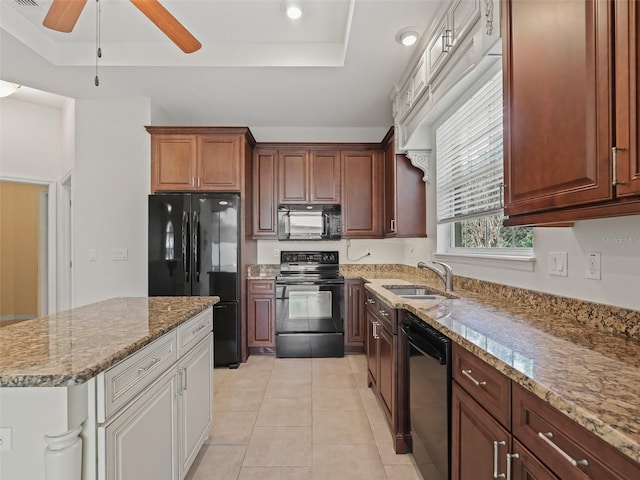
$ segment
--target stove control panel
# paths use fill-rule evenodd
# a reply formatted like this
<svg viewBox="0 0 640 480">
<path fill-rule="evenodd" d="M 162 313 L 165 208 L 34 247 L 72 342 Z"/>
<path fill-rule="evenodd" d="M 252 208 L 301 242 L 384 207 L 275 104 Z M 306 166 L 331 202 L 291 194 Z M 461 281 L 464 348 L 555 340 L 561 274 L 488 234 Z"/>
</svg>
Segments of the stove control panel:
<svg viewBox="0 0 640 480">
<path fill-rule="evenodd" d="M 335 264 L 335 265 L 339 264 L 339 256 L 337 251 L 281 251 L 281 264 L 295 264 L 320 265 Z"/>
</svg>

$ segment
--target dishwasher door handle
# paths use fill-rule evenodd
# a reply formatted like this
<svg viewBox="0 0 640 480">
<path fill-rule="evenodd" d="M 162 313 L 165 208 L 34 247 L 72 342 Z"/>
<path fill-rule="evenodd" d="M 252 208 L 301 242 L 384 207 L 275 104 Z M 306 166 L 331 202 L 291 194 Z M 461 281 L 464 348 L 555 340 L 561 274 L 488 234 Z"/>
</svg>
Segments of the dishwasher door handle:
<svg viewBox="0 0 640 480">
<path fill-rule="evenodd" d="M 446 364 L 446 357 L 442 355 L 440 351 L 437 350 L 430 341 L 411 329 L 410 325 L 403 323 L 400 326 L 403 333 L 412 345 L 423 353 L 438 360 L 442 366 Z"/>
</svg>

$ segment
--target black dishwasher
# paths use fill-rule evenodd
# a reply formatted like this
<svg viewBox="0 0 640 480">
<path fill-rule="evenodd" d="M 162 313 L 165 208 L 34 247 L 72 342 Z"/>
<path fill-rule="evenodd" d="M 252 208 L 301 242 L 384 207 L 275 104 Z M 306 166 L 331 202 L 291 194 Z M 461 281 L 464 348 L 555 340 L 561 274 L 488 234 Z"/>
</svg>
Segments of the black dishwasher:
<svg viewBox="0 0 640 480">
<path fill-rule="evenodd" d="M 413 456 L 416 464 L 425 480 L 450 480 L 451 434 L 451 340 L 447 337 L 412 314 L 407 312 L 401 325 L 401 329 L 408 342 L 408 368 L 411 433 L 413 445 Z"/>
</svg>

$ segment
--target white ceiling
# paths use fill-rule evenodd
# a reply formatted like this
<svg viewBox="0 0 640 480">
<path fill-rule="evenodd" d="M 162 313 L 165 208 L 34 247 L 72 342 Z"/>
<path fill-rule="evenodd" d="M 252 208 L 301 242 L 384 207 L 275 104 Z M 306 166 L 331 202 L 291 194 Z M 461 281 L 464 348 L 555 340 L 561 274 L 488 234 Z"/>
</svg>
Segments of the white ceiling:
<svg viewBox="0 0 640 480">
<path fill-rule="evenodd" d="M 420 33 L 428 30 L 442 9 L 441 0 L 299 0 L 304 10 L 302 20 L 292 21 L 284 16 L 284 0 L 166 0 L 161 3 L 203 44 L 202 49 L 190 55 L 184 54 L 129 2 L 124 0 L 101 0 L 101 45 L 103 56 L 99 63 L 100 87 L 95 86 L 96 1 L 87 2 L 73 33 L 52 32 L 41 25 L 51 0 L 34 0 L 38 6 L 21 5 L 25 0 L 0 0 L 0 78 L 72 98 L 150 97 L 154 111 L 162 111 L 172 124 L 197 125 L 247 125 L 251 127 L 388 127 L 392 124 L 390 94 L 419 47 L 403 47 L 394 39 L 399 31 L 410 26 Z"/>
</svg>

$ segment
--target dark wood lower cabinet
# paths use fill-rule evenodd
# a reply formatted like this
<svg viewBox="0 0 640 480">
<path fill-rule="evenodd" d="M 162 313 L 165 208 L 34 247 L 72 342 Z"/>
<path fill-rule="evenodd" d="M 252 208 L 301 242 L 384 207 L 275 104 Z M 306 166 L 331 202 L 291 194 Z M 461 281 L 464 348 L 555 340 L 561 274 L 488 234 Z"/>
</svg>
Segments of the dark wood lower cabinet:
<svg viewBox="0 0 640 480">
<path fill-rule="evenodd" d="M 375 394 L 388 422 L 392 434 L 395 453 L 409 453 L 412 449 L 407 402 L 407 378 L 405 357 L 406 353 L 406 348 L 397 332 L 397 311 L 385 305 L 374 296 L 370 291 L 365 291 L 366 319 L 366 350 L 368 366 L 368 384 Z"/>
<path fill-rule="evenodd" d="M 248 335 L 247 344 L 251 353 L 275 353 L 275 280 L 249 280 L 247 289 L 248 293 L 247 298 L 247 325 Z"/>
<path fill-rule="evenodd" d="M 558 480 L 558 478 L 521 444 L 515 438 L 513 441 L 512 452 L 509 456 L 510 467 L 508 464 L 507 468 L 511 468 L 511 480 Z"/>
<path fill-rule="evenodd" d="M 365 345 L 366 330 L 365 321 L 364 290 L 364 284 L 362 279 L 346 279 L 345 282 L 345 350 L 346 353 L 364 353 Z"/>
<path fill-rule="evenodd" d="M 452 390 L 452 455 L 451 476 L 452 480 L 473 480 L 499 478 L 493 475 L 506 475 L 506 455 L 509 451 L 511 440 L 511 435 L 467 393 L 453 381 Z"/>
</svg>

